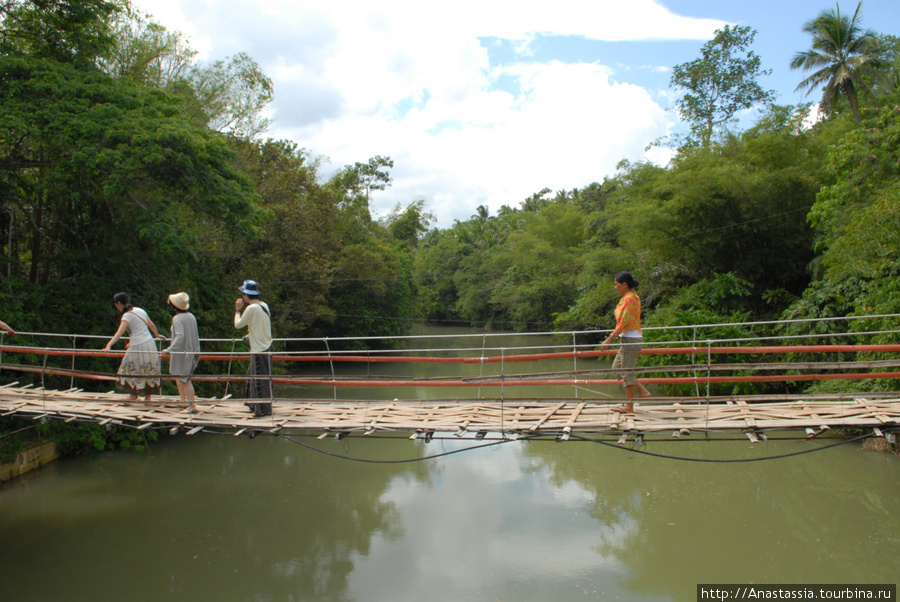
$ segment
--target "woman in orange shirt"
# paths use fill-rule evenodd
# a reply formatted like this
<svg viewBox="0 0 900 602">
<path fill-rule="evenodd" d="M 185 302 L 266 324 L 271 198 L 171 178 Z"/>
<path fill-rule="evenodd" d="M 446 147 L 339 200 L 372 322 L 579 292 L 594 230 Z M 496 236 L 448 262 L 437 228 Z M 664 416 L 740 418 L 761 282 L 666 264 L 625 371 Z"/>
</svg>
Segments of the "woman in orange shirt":
<svg viewBox="0 0 900 602">
<path fill-rule="evenodd" d="M 599 347 L 607 347 L 615 337 L 619 336 L 620 346 L 612 365 L 612 369 L 632 369 L 636 367 L 639 353 L 643 342 L 641 328 L 641 310 L 640 299 L 634 291 L 639 284 L 628 271 L 623 271 L 615 275 L 615 289 L 621 298 L 615 309 L 616 323 L 616 328 Z M 645 386 L 638 382 L 635 374 L 629 370 L 622 375 L 626 397 L 629 401 L 625 405 L 612 407 L 612 411 L 623 413 L 630 413 L 634 412 L 633 401 L 637 389 L 641 397 L 648 397 L 652 394 Z"/>
</svg>

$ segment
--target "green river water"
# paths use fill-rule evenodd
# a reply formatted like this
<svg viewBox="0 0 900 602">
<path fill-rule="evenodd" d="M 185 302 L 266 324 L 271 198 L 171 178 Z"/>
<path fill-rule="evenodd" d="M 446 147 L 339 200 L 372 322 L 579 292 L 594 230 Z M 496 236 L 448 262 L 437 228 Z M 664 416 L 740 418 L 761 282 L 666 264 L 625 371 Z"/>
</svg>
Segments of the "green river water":
<svg viewBox="0 0 900 602">
<path fill-rule="evenodd" d="M 0 487 L 0 601 L 184 600 L 189 601 L 450 601 L 600 600 L 695 601 L 697 583 L 811 584 L 816 583 L 897 584 L 900 573 L 900 459 L 850 444 L 786 458 L 744 463 L 703 462 L 762 458 L 822 448 L 830 441 L 705 441 L 699 433 L 675 442 L 651 441 L 640 450 L 694 461 L 639 455 L 630 449 L 587 442 L 514 441 L 485 447 L 475 440 L 420 440 L 350 437 L 343 440 L 202 434 L 167 436 L 145 453 L 122 452 L 63 460 Z M 461 453 L 403 463 L 453 451 Z"/>
</svg>

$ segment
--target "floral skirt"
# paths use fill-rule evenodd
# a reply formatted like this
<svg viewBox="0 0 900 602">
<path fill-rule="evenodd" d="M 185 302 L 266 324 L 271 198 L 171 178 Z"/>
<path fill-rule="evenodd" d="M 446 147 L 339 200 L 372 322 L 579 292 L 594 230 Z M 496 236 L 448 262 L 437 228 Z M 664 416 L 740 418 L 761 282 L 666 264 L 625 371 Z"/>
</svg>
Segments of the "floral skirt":
<svg viewBox="0 0 900 602">
<path fill-rule="evenodd" d="M 133 395 L 143 396 L 159 393 L 161 380 L 160 375 L 160 360 L 155 341 L 150 340 L 143 343 L 131 345 L 125 355 L 117 373 L 116 384 L 117 388 Z"/>
</svg>

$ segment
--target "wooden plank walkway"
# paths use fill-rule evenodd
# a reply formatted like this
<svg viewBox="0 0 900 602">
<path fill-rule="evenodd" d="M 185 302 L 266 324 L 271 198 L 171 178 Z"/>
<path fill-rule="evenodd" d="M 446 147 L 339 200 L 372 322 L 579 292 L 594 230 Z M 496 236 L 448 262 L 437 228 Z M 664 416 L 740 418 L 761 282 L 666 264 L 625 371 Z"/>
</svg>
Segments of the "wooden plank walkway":
<svg viewBox="0 0 900 602">
<path fill-rule="evenodd" d="M 438 433 L 482 438 L 489 434 L 516 437 L 538 435 L 555 436 L 565 441 L 571 434 L 641 434 L 676 438 L 693 432 L 714 433 L 745 433 L 752 442 L 757 434 L 775 430 L 802 429 L 811 437 L 830 429 L 849 428 L 891 429 L 900 424 L 900 393 L 837 398 L 813 397 L 762 397 L 701 399 L 655 398 L 637 406 L 636 414 L 621 415 L 610 410 L 619 400 L 552 399 L 397 401 L 274 400 L 272 417 L 253 418 L 240 399 L 198 399 L 195 415 L 180 406 L 177 397 L 158 396 L 153 403 L 128 402 L 123 394 L 111 393 L 90 393 L 77 389 L 59 391 L 9 385 L 0 388 L 0 415 L 88 422 L 139 429 L 162 428 L 194 434 L 207 429 L 228 429 L 240 434 L 249 431 L 313 431 L 328 435 L 396 433 L 431 436 Z"/>
</svg>

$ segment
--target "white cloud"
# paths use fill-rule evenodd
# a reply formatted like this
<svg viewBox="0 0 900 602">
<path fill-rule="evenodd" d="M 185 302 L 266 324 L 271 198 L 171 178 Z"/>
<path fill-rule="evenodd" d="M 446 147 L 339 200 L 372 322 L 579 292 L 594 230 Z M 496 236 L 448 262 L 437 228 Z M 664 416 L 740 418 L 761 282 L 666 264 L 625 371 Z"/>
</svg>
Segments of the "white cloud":
<svg viewBox="0 0 900 602">
<path fill-rule="evenodd" d="M 534 62 L 527 51 L 535 35 L 571 36 L 602 40 L 707 39 L 723 22 L 677 16 L 653 0 L 556 1 L 550 11 L 544 3 L 467 0 L 446 4 L 401 0 L 358 2 L 250 0 L 146 0 L 146 9 L 169 28 L 183 31 L 205 58 L 220 59 L 243 50 L 257 60 L 275 84 L 272 137 L 292 139 L 314 155 L 327 157 L 322 174 L 379 154 L 394 158 L 393 187 L 373 197 L 373 211 L 382 216 L 394 205 L 425 197 L 442 227 L 470 216 L 481 203 L 494 211 L 504 204 L 514 206 L 544 186 L 556 190 L 583 186 L 610 174 L 620 159 L 642 160 L 644 145 L 668 132 L 673 120 L 656 100 L 658 92 L 615 81 L 612 69 L 596 63 Z M 520 58 L 491 65 L 489 40 L 504 39 L 520 50 Z"/>
<path fill-rule="evenodd" d="M 817 123 L 825 117 L 820 108 L 820 103 L 815 103 L 810 106 L 806 115 L 803 119 L 801 125 L 802 129 L 808 129 L 813 127 Z"/>
<path fill-rule="evenodd" d="M 392 599 L 394 584 L 376 576 L 404 573 L 404 592 L 434 591 L 438 597 L 466 600 L 484 598 L 483 592 L 496 590 L 508 582 L 562 583 L 582 575 L 621 571 L 620 561 L 611 553 L 597 550 L 602 542 L 626 540 L 635 530 L 636 524 L 626 516 L 614 525 L 601 525 L 589 515 L 596 494 L 571 480 L 551 484 L 545 467 L 523 469 L 529 463 L 520 446 L 509 445 L 458 455 L 440 464 L 439 475 L 427 482 L 411 479 L 394 479 L 379 501 L 393 505 L 403 520 L 403 535 L 390 539 L 376 532 L 367 555 L 355 554 L 347 589 L 351 598 Z M 472 443 L 462 441 L 441 443 L 456 450 Z"/>
<path fill-rule="evenodd" d="M 398 176 L 393 192 L 411 199 L 423 189 L 433 191 L 433 195 L 426 195 L 443 224 L 453 218 L 467 218 L 478 205 L 485 204 L 494 212 L 503 204 L 515 206 L 532 193 L 546 187 L 556 190 L 583 186 L 611 172 L 614 165 L 623 157 L 640 158 L 645 144 L 666 131 L 668 116 L 643 88 L 611 81 L 608 69 L 596 64 L 565 64 L 556 62 L 544 65 L 517 65 L 501 71 L 515 75 L 521 84 L 521 96 L 516 97 L 504 92 L 481 91 L 464 97 L 457 102 L 438 102 L 410 112 L 402 122 L 389 124 L 384 136 L 397 163 L 421 174 L 412 187 Z M 321 134 L 321 140 L 334 136 L 334 128 L 326 127 Z M 448 121 L 461 125 L 436 131 L 440 124 Z M 455 212 L 457 201 L 464 206 Z M 352 139 L 350 130 L 344 138 Z"/>
</svg>

